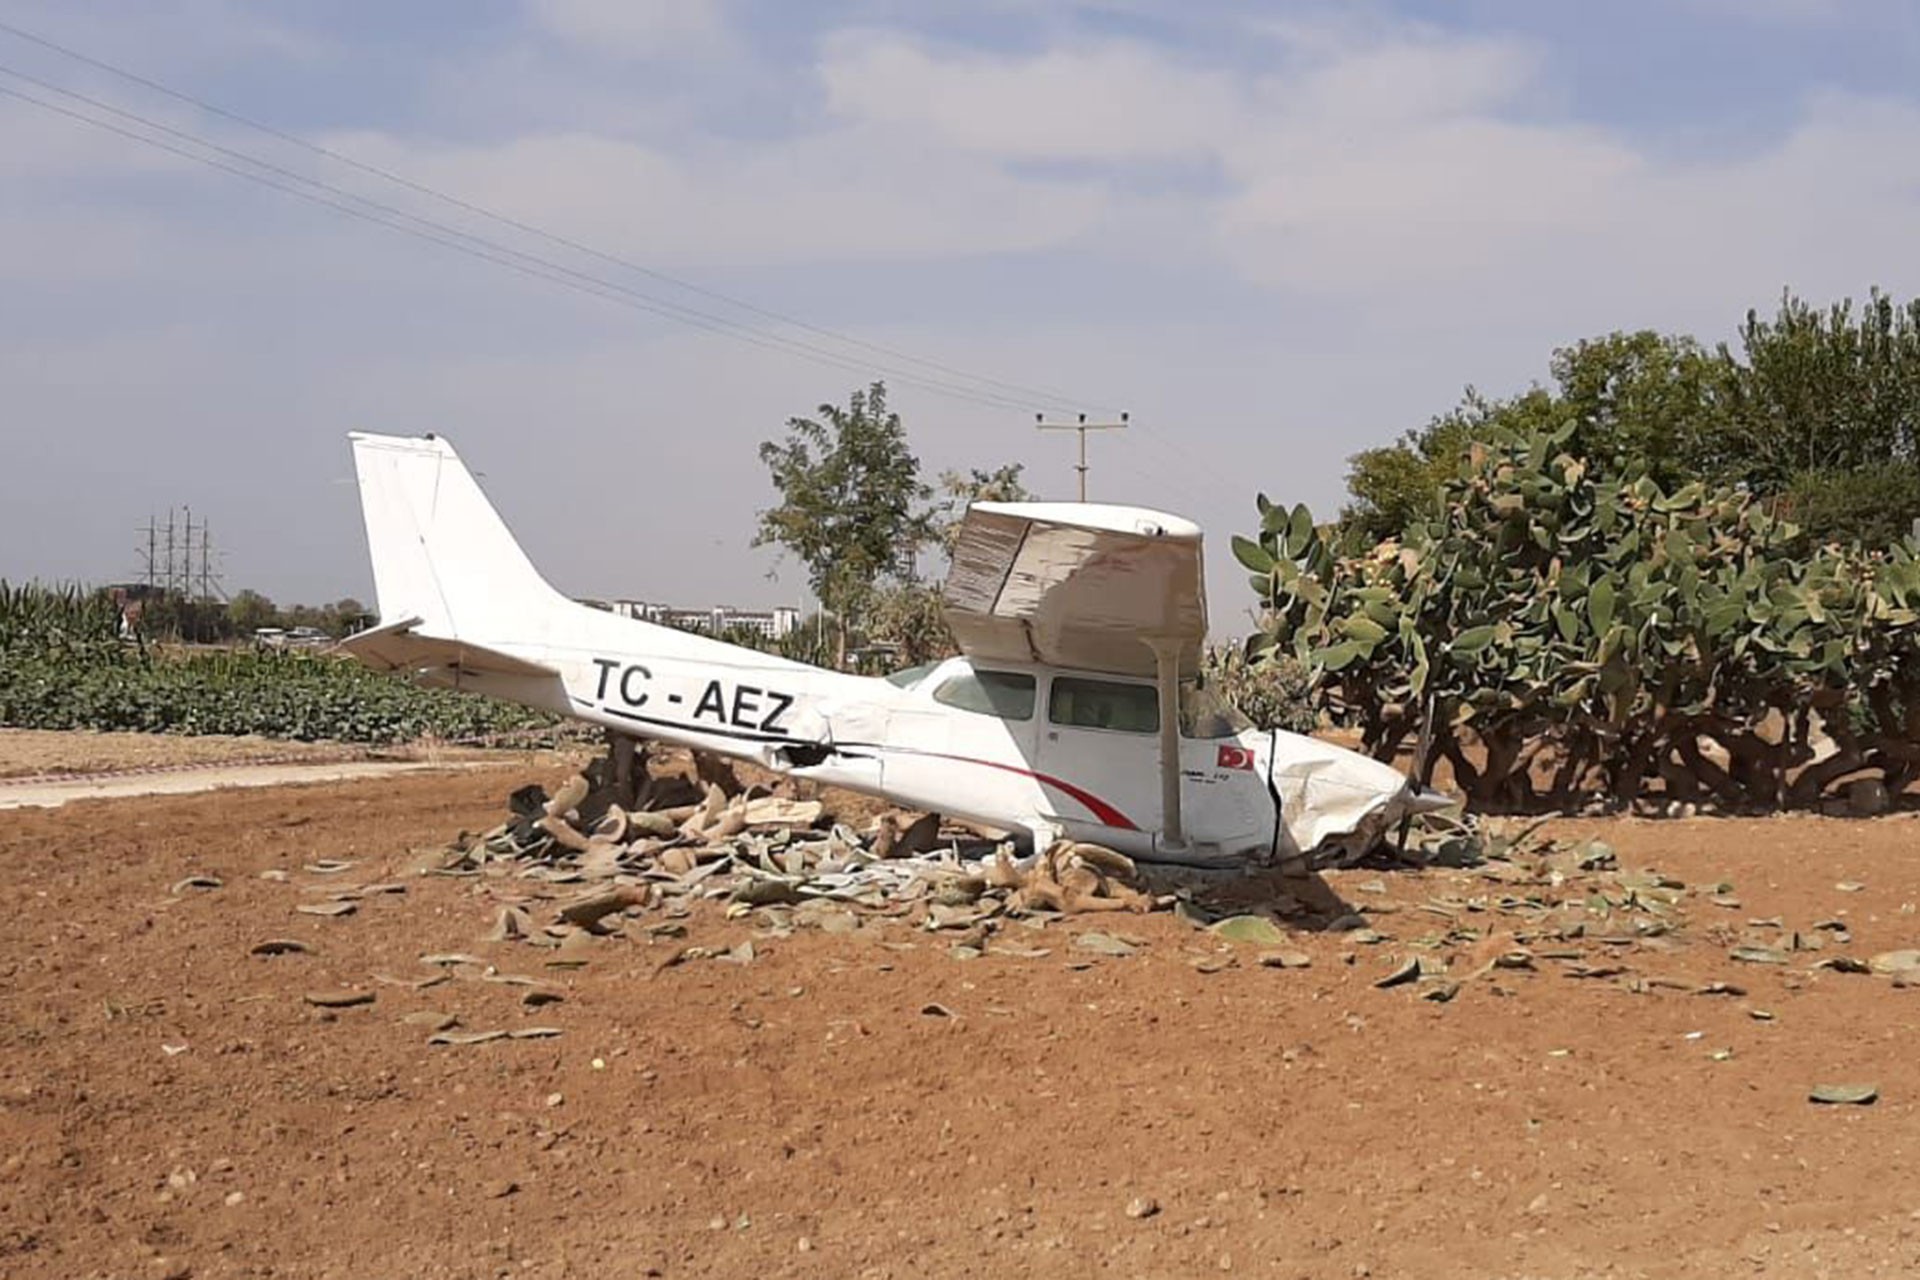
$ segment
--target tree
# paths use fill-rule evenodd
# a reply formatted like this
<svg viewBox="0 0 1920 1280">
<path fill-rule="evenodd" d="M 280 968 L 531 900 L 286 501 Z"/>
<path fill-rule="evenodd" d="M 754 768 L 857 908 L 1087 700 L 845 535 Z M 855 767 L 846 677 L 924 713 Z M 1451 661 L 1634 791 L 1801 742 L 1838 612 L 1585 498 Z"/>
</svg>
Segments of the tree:
<svg viewBox="0 0 1920 1280">
<path fill-rule="evenodd" d="M 1347 483 L 1354 500 L 1341 515 L 1343 539 L 1357 546 L 1370 546 L 1397 535 L 1415 521 L 1437 513 L 1443 484 L 1459 472 L 1468 447 L 1512 414 L 1538 411 L 1518 407 L 1530 397 L 1544 397 L 1546 393 L 1535 390 L 1515 401 L 1491 401 L 1469 386 L 1459 406 L 1419 430 L 1407 432 L 1398 443 L 1352 455 Z"/>
<path fill-rule="evenodd" d="M 1460 406 L 1390 446 L 1364 451 L 1350 459 L 1349 486 L 1354 500 L 1341 517 L 1349 546 L 1374 544 L 1437 512 L 1441 487 L 1460 473 L 1466 446 L 1508 431 L 1522 435 L 1569 426 L 1568 450 L 1617 474 L 1643 474 L 1666 490 L 1697 480 L 1734 487 L 1790 510 L 1811 541 L 1886 546 L 1888 529 L 1905 531 L 1920 514 L 1920 301 L 1898 304 L 1876 289 L 1858 313 L 1849 299 L 1821 312 L 1787 293 L 1771 320 L 1749 311 L 1736 350 L 1725 343 L 1710 351 L 1690 337 L 1644 331 L 1615 333 L 1555 350 L 1550 361 L 1552 388 L 1536 387 L 1507 400 L 1488 400 L 1469 388 Z"/>
<path fill-rule="evenodd" d="M 1867 549 L 1888 548 L 1909 534 L 1920 515 L 1920 467 L 1908 462 L 1895 461 L 1857 470 L 1806 471 L 1796 475 L 1774 508 L 1801 528 L 1808 547 L 1828 543 L 1857 544 Z"/>
<path fill-rule="evenodd" d="M 1577 454 L 1618 473 L 1632 469 L 1668 489 L 1702 477 L 1726 478 L 1737 460 L 1729 455 L 1730 433 L 1724 394 L 1726 363 L 1691 337 L 1663 335 L 1646 330 L 1585 340 L 1553 352 L 1550 367 L 1557 389 L 1549 419 L 1573 424 L 1568 447 Z M 1531 424 L 1511 422 L 1504 424 L 1524 432 Z"/>
<path fill-rule="evenodd" d="M 370 623 L 372 617 L 365 605 L 355 598 L 347 597 L 336 601 L 325 607 L 323 629 L 336 638 L 343 638 L 361 629 Z"/>
<path fill-rule="evenodd" d="M 1719 353 L 1727 368 L 1726 391 L 1734 432 L 1735 472 L 1756 492 L 1773 493 L 1786 489 L 1801 472 L 1863 471 L 1897 460 L 1913 464 L 1920 455 L 1920 299 L 1899 306 L 1876 288 L 1857 317 L 1850 298 L 1820 313 L 1787 292 L 1773 320 L 1763 320 L 1750 310 L 1740 333 L 1741 353 L 1736 357 L 1724 343 Z"/>
<path fill-rule="evenodd" d="M 933 517 L 923 506 L 931 493 L 907 444 L 899 415 L 887 410 L 885 384 L 877 381 L 866 390 L 852 392 L 847 407 L 821 404 L 817 418 L 791 418 L 785 441 L 762 443 L 759 451 L 781 500 L 778 506 L 761 512 L 754 545 L 779 545 L 806 565 L 812 590 L 835 620 L 836 662 L 844 665 L 849 632 L 856 628 L 877 585 L 891 578 L 912 578 L 915 556 L 934 535 Z"/>
<path fill-rule="evenodd" d="M 280 613 L 271 599 L 252 589 L 242 589 L 227 604 L 227 617 L 236 635 L 249 636 L 259 629 L 276 625 Z"/>
<path fill-rule="evenodd" d="M 937 537 L 943 550 L 951 554 L 967 509 L 974 501 L 1021 502 L 1033 500 L 1034 495 L 1025 488 L 1022 478 L 1025 465 L 1015 463 L 1003 465 L 991 471 L 973 468 L 964 473 L 955 469 L 942 472 L 939 481 L 940 500 L 935 513 Z"/>
</svg>

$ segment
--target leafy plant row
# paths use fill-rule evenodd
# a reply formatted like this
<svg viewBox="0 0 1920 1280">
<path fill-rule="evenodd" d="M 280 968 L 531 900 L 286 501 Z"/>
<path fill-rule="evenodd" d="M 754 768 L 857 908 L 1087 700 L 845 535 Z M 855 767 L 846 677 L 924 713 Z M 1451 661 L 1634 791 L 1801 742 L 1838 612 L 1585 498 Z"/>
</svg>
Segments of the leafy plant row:
<svg viewBox="0 0 1920 1280">
<path fill-rule="evenodd" d="M 44 656 L 0 659 L 0 724 L 20 728 L 114 730 L 200 734 L 252 734 L 276 738 L 386 744 L 424 738 L 461 739 L 553 725 L 550 716 L 468 694 L 417 687 L 338 658 L 267 651 L 197 653 L 129 662 L 76 661 Z"/>
</svg>

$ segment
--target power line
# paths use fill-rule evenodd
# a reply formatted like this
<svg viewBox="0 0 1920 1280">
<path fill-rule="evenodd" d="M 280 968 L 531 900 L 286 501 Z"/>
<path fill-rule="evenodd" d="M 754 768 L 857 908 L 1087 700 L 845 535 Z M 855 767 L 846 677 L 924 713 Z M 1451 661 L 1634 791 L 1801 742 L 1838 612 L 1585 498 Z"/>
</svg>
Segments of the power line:
<svg viewBox="0 0 1920 1280">
<path fill-rule="evenodd" d="M 0 65 L 0 73 L 32 83 L 163 133 L 259 167 L 267 173 L 246 169 L 1 85 L 0 93 L 72 119 L 395 231 L 556 284 L 744 342 L 864 375 L 881 373 L 902 384 L 997 409 L 1026 409 L 1030 404 L 997 393 L 960 386 L 847 355 L 690 308 L 399 209 L 291 171 L 73 91 L 62 89 Z M 275 180 L 266 173 L 282 174 L 301 186 Z"/>
<path fill-rule="evenodd" d="M 758 347 L 864 376 L 882 372 L 898 383 L 991 408 L 1030 410 L 1037 402 L 1068 413 L 1090 403 L 1059 392 L 975 374 L 769 310 L 519 220 L 222 107 L 0 20 L 0 31 L 208 113 L 525 234 L 756 315 L 848 346 L 874 352 L 977 385 L 963 385 L 872 361 L 678 303 L 371 198 L 5 66 L 1 73 L 250 166 L 243 169 L 0 85 L 0 92 L 57 114 L 357 218 L 546 282 Z M 1191 468 L 1199 460 L 1158 440 L 1154 431 L 1138 435 L 1139 442 L 1179 469 Z M 1119 468 L 1205 499 L 1166 471 L 1151 477 L 1115 458 Z M 1202 466 L 1212 479 L 1224 483 L 1228 479 L 1214 467 Z M 276 175 L 300 186 L 291 186 L 263 175 Z"/>
<path fill-rule="evenodd" d="M 499 224 L 769 320 L 926 369 L 1011 394 L 1015 403 L 1044 403 L 1059 408 L 1076 405 L 1104 408 L 1064 393 L 977 374 L 833 330 L 713 290 L 482 206 L 173 88 L 1 20 L 1 31 L 218 117 L 243 126 Z M 247 161 L 284 174 L 291 172 L 248 155 Z M 58 92 L 71 93 L 15 72 L 9 73 Z M 196 138 L 202 145 L 231 154 L 226 148 Z M 117 114 L 133 115 L 105 104 L 93 103 Z M 292 174 L 302 182 L 314 181 Z"/>
</svg>

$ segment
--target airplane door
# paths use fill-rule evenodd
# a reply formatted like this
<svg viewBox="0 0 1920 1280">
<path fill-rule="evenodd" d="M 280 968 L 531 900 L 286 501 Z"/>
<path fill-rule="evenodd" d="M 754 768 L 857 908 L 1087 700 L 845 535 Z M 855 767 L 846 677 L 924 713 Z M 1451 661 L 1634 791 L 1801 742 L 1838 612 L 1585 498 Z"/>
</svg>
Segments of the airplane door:
<svg viewBox="0 0 1920 1280">
<path fill-rule="evenodd" d="M 1159 792 L 1158 696 L 1155 686 L 1103 678 L 1054 675 L 1041 711 L 1035 763 L 1049 806 L 1043 815 L 1058 823 L 1070 836 L 1094 842 L 1138 847 L 1159 832 L 1161 823 Z M 1127 839 L 1127 832 L 1139 832 L 1139 839 Z"/>
<path fill-rule="evenodd" d="M 1011 814 L 1041 816 L 1039 786 L 1027 766 L 1033 757 L 1037 682 L 1030 672 L 974 669 L 967 663 L 956 663 L 937 677 L 929 694 L 932 705 L 896 713 L 889 741 L 901 750 L 890 752 L 885 774 L 888 790 L 909 804 L 998 824 Z"/>
<path fill-rule="evenodd" d="M 1267 747 L 1258 741 L 1268 735 L 1249 734 L 1217 738 L 1181 739 L 1182 770 L 1181 795 L 1183 824 L 1190 841 L 1234 851 L 1271 849 L 1274 839 L 1277 819 L 1273 797 L 1267 786 Z"/>
</svg>

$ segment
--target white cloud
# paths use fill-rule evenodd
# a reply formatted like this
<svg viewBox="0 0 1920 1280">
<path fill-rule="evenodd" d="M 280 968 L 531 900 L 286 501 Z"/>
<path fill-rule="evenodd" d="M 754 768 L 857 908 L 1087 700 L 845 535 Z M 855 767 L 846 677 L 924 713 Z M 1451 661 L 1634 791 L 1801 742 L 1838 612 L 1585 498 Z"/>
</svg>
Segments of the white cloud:
<svg viewBox="0 0 1920 1280">
<path fill-rule="evenodd" d="M 892 33 L 872 31 L 845 34 L 828 41 L 818 72 L 832 113 L 851 125 L 1001 159 L 1125 160 L 1191 153 L 1246 116 L 1245 89 L 1224 73 L 1182 66 L 1143 46 L 1115 43 L 1055 50 L 1024 58 L 938 51 Z"/>
<path fill-rule="evenodd" d="M 1908 246 L 1920 207 L 1920 104 L 1809 93 L 1786 134 L 1737 158 L 1677 158 L 1559 111 L 1548 49 L 1526 42 L 1373 20 L 1250 28 L 1247 39 L 1278 42 L 1261 66 L 1064 30 L 1032 52 L 981 52 L 875 27 L 822 36 L 813 65 L 781 68 L 780 106 L 743 128 L 706 108 L 773 71 L 747 61 L 716 7 L 544 1 L 537 39 L 445 57 L 422 70 L 433 121 L 320 138 L 329 146 L 593 245 L 783 307 L 964 368 L 1082 390 L 1135 411 L 1138 431 L 1096 445 L 1096 490 L 1202 516 L 1221 550 L 1259 484 L 1325 505 L 1338 494 L 1342 456 L 1420 422 L 1470 380 L 1499 392 L 1541 372 L 1552 345 L 1615 326 L 1653 325 L 1721 336 L 1747 304 L 1767 305 L 1784 283 L 1822 300 L 1878 283 L 1920 294 Z M 765 484 L 751 446 L 814 401 L 839 395 L 860 378 L 621 313 L 63 124 L 0 109 L 0 287 L 56 296 L 66 328 L 9 345 L 5 365 L 21 419 L 47 424 L 30 446 L 80 468 L 124 421 L 141 425 L 105 503 L 184 500 L 201 471 L 166 472 L 211 441 L 229 441 L 223 524 L 252 539 L 250 577 L 306 555 L 360 577 L 337 434 L 350 426 L 443 431 L 504 473 L 493 481 L 536 553 L 577 587 L 768 598 L 744 539 Z M 1028 456 L 1042 477 L 1068 475 L 1019 415 L 941 401 L 896 385 L 930 467 Z M 666 48 L 713 78 L 706 98 L 607 66 Z M 629 555 L 686 527 L 712 554 L 655 569 Z M 911 274 L 885 319 L 847 321 L 883 270 Z M 971 275 L 985 255 L 1020 255 L 1035 284 L 999 263 L 1006 295 L 984 300 Z M 0 503 L 72 521 L 24 480 L 0 474 Z M 494 238 L 512 234 L 404 192 L 379 195 Z M 1 572 L 32 572 L 18 520 L 0 525 Z M 1218 556 L 1215 612 L 1236 614 L 1238 575 Z M 326 539 L 283 519 L 287 508 L 325 512 Z M 466 116 L 439 85 L 489 85 Z M 248 498 L 261 466 L 277 478 L 271 496 Z M 116 525 L 94 540 L 114 555 L 127 537 Z M 370 180 L 328 166 L 328 178 L 373 191 Z M 1103 301 L 1072 310 L 1077 287 Z"/>
<path fill-rule="evenodd" d="M 957 256 L 1042 249 L 1069 240 L 1093 221 L 1101 202 L 1098 193 L 1075 184 L 1020 179 L 987 161 L 933 151 L 855 129 L 786 142 L 749 144 L 714 139 L 684 151 L 583 134 L 529 136 L 498 145 L 447 148 L 373 136 L 337 137 L 328 144 L 466 199 L 604 249 L 653 263 L 742 265 Z"/>
<path fill-rule="evenodd" d="M 527 0 L 530 17 L 538 25 L 582 49 L 607 57 L 646 60 L 684 51 L 690 46 L 715 46 L 725 35 L 720 0 Z"/>
</svg>

